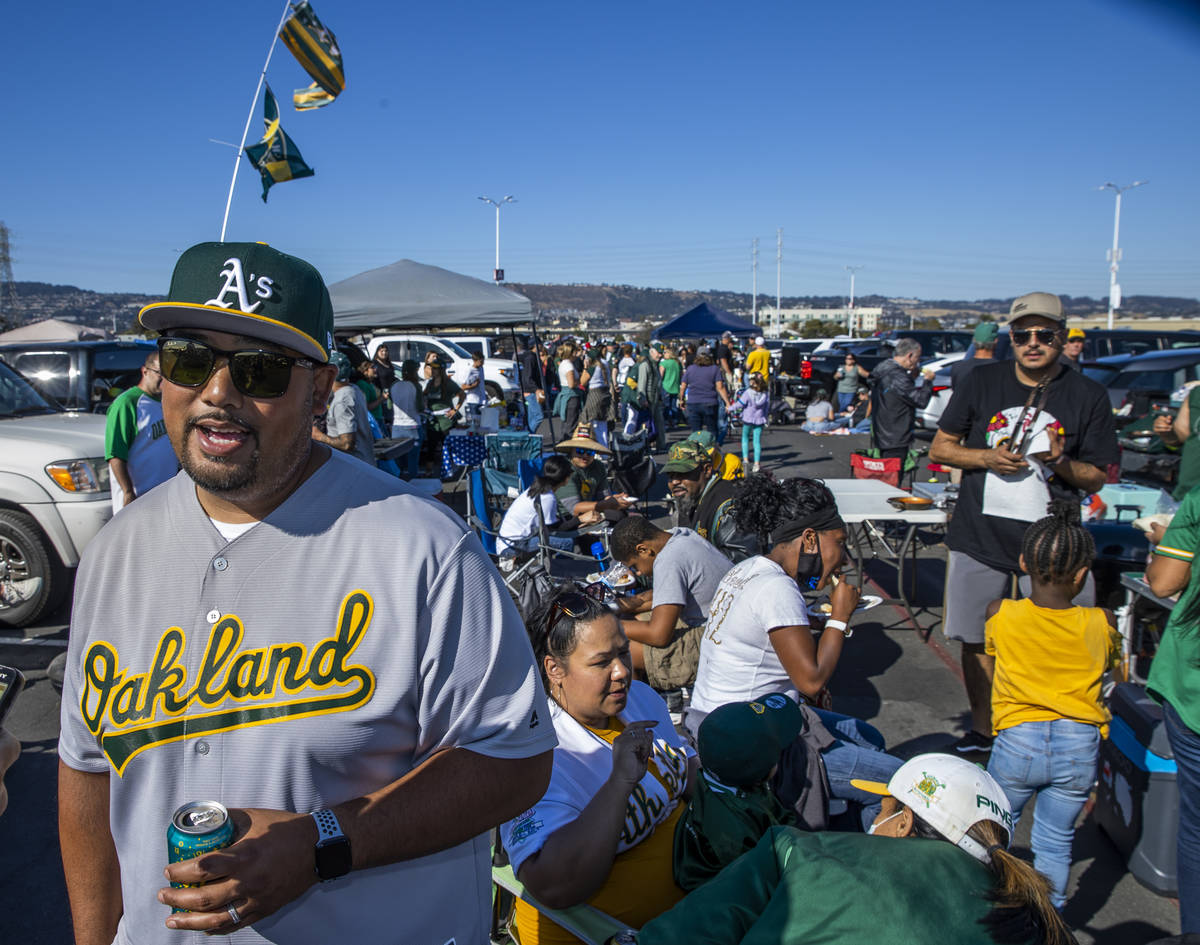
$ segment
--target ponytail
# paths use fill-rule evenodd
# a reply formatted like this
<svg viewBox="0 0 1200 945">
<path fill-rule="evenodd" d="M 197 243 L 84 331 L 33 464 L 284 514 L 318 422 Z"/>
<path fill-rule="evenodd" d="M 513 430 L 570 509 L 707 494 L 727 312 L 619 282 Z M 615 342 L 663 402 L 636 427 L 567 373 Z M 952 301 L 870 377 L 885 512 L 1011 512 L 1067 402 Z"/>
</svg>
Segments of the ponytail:
<svg viewBox="0 0 1200 945">
<path fill-rule="evenodd" d="M 1048 883 L 1029 863 L 1015 856 L 1006 849 L 1008 837 L 1004 828 L 992 821 L 980 821 L 970 828 L 968 835 L 987 847 L 990 854 L 989 869 L 996 882 L 991 898 L 994 907 L 982 921 L 994 941 L 1001 943 L 1035 942 L 1039 945 L 1077 945 L 1077 941 L 1050 900 Z"/>
</svg>

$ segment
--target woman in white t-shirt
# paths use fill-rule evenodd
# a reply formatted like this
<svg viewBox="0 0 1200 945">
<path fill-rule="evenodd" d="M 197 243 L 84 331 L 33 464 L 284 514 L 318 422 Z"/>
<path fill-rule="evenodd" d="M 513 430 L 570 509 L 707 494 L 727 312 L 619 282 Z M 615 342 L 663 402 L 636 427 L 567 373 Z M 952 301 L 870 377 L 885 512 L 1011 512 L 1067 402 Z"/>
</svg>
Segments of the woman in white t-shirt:
<svg viewBox="0 0 1200 945">
<path fill-rule="evenodd" d="M 425 438 L 421 415 L 424 409 L 423 396 L 417 370 L 418 366 L 416 360 L 408 359 L 401 364 L 400 377 L 391 385 L 390 394 L 393 407 L 392 436 L 408 436 L 414 438 L 415 444 L 404 457 L 408 480 L 417 476 L 422 442 Z"/>
<path fill-rule="evenodd" d="M 605 604 L 573 586 L 554 595 L 531 616 L 527 627 L 550 701 L 550 720 L 558 737 L 550 785 L 537 805 L 501 827 L 501 839 L 517 877 L 538 900 L 555 909 L 586 902 L 636 929 L 684 897 L 672 875 L 674 829 L 690 795 L 698 765 L 694 751 L 674 729 L 664 700 L 650 687 L 633 679 L 628 641 L 616 617 Z M 516 919 L 520 942 L 552 945 L 578 941 L 526 903 L 517 902 Z"/>
<path fill-rule="evenodd" d="M 578 423 L 582 408 L 582 391 L 580 387 L 581 366 L 578 362 L 579 348 L 572 342 L 565 342 L 557 348 L 558 364 L 557 368 L 560 388 L 552 408 L 553 415 L 561 418 L 564 422 L 564 428 L 569 431 L 574 429 Z"/>
<path fill-rule="evenodd" d="M 522 551 L 530 551 L 538 547 L 540 531 L 538 519 L 538 505 L 540 505 L 542 518 L 549 530 L 559 532 L 574 532 L 582 524 L 589 524 L 603 517 L 603 513 L 589 513 L 584 516 L 561 519 L 554 490 L 564 485 L 571 475 L 573 468 L 567 459 L 558 455 L 545 457 L 542 470 L 532 485 L 516 498 L 505 513 L 499 529 L 497 544 L 501 556 Z M 548 541 L 550 547 L 570 551 L 574 545 L 573 534 L 549 534 Z"/>
<path fill-rule="evenodd" d="M 833 795 L 864 804 L 864 824 L 878 812 L 878 799 L 849 785 L 850 778 L 886 781 L 901 762 L 883 752 L 883 736 L 865 722 L 817 707 L 829 701 L 825 688 L 838 662 L 861 591 L 847 581 L 833 580 L 845 561 L 845 528 L 832 494 L 822 481 L 797 478 L 778 481 L 767 475 L 748 476 L 733 507 L 738 529 L 756 534 L 765 553 L 738 563 L 724 576 L 712 600 L 701 646 L 696 682 L 684 722 L 694 735 L 704 717 L 719 705 L 752 700 L 772 692 L 785 692 L 808 705 L 833 737 L 833 743 L 821 751 Z M 831 612 L 818 639 L 812 632 L 806 601 L 800 588 L 823 590 L 832 583 Z"/>
</svg>

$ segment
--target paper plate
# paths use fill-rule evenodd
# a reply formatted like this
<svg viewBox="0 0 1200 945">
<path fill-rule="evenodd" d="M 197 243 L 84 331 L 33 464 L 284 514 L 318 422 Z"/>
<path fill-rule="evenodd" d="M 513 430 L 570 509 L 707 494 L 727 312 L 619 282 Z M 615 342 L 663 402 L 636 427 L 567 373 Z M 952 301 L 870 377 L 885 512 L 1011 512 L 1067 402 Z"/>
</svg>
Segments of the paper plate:
<svg viewBox="0 0 1200 945">
<path fill-rule="evenodd" d="M 633 575 L 627 575 L 624 580 L 617 582 L 616 587 L 628 587 L 634 584 L 636 580 Z M 587 584 L 595 583 L 601 580 L 603 574 L 595 572 L 587 575 L 586 580 Z"/>
<path fill-rule="evenodd" d="M 870 609 L 876 606 L 882 602 L 882 598 L 875 595 L 863 595 L 853 613 L 857 614 Z M 808 615 L 825 618 L 830 617 L 830 612 L 822 609 L 823 606 L 830 606 L 828 600 L 825 601 L 815 602 L 808 605 Z"/>
</svg>

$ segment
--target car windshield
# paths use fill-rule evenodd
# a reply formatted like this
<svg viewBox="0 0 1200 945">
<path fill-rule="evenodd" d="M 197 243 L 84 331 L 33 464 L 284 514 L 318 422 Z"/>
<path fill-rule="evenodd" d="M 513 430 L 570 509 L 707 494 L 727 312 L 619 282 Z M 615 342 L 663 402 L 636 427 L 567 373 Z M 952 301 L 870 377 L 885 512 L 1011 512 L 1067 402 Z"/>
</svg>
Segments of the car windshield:
<svg viewBox="0 0 1200 945">
<path fill-rule="evenodd" d="M 0 362 L 0 418 L 5 418 L 58 412 L 55 407 L 51 406 L 26 380 L 6 365 Z"/>
<path fill-rule="evenodd" d="M 1113 381 L 1120 372 L 1116 367 L 1095 364 L 1086 366 L 1082 369 L 1082 373 L 1088 378 L 1097 382 L 1104 386 L 1111 386 Z"/>
<path fill-rule="evenodd" d="M 462 346 L 452 340 L 445 338 L 440 338 L 438 342 L 451 350 L 455 356 L 461 359 L 471 359 L 471 353 Z"/>
<path fill-rule="evenodd" d="M 1122 390 L 1138 390 L 1170 392 L 1181 386 L 1187 381 L 1196 379 L 1198 366 L 1192 365 L 1173 368 L 1165 368 L 1157 370 L 1133 369 L 1119 373 L 1113 380 L 1109 386 Z"/>
</svg>

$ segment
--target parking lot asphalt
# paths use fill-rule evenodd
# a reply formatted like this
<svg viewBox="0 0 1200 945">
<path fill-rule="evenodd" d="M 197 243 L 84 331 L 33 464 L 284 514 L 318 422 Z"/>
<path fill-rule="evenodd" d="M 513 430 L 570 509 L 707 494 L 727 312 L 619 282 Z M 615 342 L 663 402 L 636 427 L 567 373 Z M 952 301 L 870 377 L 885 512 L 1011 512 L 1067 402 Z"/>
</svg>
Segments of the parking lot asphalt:
<svg viewBox="0 0 1200 945">
<path fill-rule="evenodd" d="M 890 751 L 901 757 L 948 748 L 963 732 L 967 716 L 956 645 L 943 639 L 940 626 L 945 550 L 935 530 L 921 531 L 927 544 L 919 550 L 915 607 L 918 624 L 932 631 L 926 642 L 899 608 L 884 604 L 860 616 L 831 683 L 835 709 L 870 721 L 884 734 Z M 25 631 L 0 631 L 0 663 L 19 666 L 30 681 L 8 724 L 23 744 L 22 757 L 6 778 L 10 795 L 9 811 L 0 819 L 0 888 L 9 907 L 2 941 L 65 945 L 72 939 L 57 842 L 55 789 L 59 696 L 45 670 L 65 646 L 70 605 Z M 1179 931 L 1177 904 L 1145 889 L 1127 872 L 1119 853 L 1087 812 L 1077 829 L 1069 899 L 1064 913 L 1082 945 L 1139 945 Z M 811 436 L 792 426 L 772 426 L 763 436 L 763 466 L 781 476 L 848 478 L 850 452 L 867 445 L 865 436 Z M 868 561 L 865 570 L 873 592 L 889 596 L 894 592 L 894 570 L 884 561 Z M 659 520 L 665 516 L 661 480 L 652 491 L 647 513 Z M 1018 829 L 1016 847 L 1028 856 L 1031 804 Z M 926 434 L 918 434 L 918 445 L 929 440 Z"/>
</svg>

